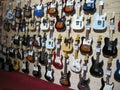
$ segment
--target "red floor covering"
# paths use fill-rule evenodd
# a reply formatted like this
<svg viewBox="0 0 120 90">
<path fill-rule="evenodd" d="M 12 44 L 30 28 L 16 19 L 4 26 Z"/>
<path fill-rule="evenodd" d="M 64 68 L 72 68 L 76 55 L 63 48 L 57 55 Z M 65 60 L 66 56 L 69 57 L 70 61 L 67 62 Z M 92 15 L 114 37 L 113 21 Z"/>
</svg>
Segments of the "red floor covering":
<svg viewBox="0 0 120 90">
<path fill-rule="evenodd" d="M 48 82 L 40 79 L 35 78 L 31 76 L 29 76 L 25 74 L 17 72 L 11 72 L 1 71 L 0 69 L 0 90 L 72 90 L 69 88 L 63 87 L 59 85 L 51 83 L 52 82 Z"/>
</svg>

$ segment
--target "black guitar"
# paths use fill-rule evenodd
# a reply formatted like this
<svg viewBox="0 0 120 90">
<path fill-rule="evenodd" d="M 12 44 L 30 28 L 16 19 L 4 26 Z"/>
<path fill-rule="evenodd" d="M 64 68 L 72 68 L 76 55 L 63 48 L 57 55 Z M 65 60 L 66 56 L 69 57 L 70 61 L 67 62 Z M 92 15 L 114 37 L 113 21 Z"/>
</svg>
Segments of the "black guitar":
<svg viewBox="0 0 120 90">
<path fill-rule="evenodd" d="M 90 69 L 91 76 L 92 75 L 96 77 L 102 77 L 103 75 L 103 71 L 102 67 L 103 65 L 103 61 L 99 62 L 99 57 L 100 53 L 101 45 L 102 36 L 100 35 L 99 35 L 97 43 L 96 52 L 96 61 L 93 56 L 92 58 L 92 65 Z"/>
<path fill-rule="evenodd" d="M 9 56 L 13 58 L 15 58 L 15 50 L 13 42 L 13 40 L 11 40 L 11 46 L 9 48 Z"/>
<path fill-rule="evenodd" d="M 101 86 L 100 90 L 113 90 L 114 84 L 114 83 L 113 81 L 111 85 L 109 82 L 109 79 L 111 76 L 112 69 L 111 68 L 113 57 L 111 57 L 113 56 L 109 57 L 109 60 L 107 64 L 107 69 L 106 73 L 107 77 L 106 76 L 106 80 L 105 82 L 103 78 L 101 79 L 102 87 Z"/>
<path fill-rule="evenodd" d="M 48 63 L 45 68 L 46 68 L 45 75 L 44 76 L 46 80 L 53 82 L 54 80 L 54 75 L 53 77 L 54 71 L 51 67 L 52 61 L 52 51 L 50 51 L 48 59 L 47 63 L 48 61 Z"/>
<path fill-rule="evenodd" d="M 106 57 L 111 56 L 116 57 L 117 56 L 117 52 L 118 52 L 116 45 L 117 47 L 117 37 L 114 41 L 112 37 L 115 25 L 115 19 L 114 21 L 115 17 L 113 16 L 110 20 L 110 37 L 109 38 L 107 37 L 106 36 L 104 40 L 105 44 L 102 50 L 103 51 L 103 55 Z"/>
<path fill-rule="evenodd" d="M 86 55 L 82 69 L 83 71 L 83 75 L 82 77 L 81 72 L 79 76 L 80 80 L 78 84 L 78 86 L 79 90 L 90 90 L 89 84 L 90 80 L 89 78 L 87 79 L 86 80 L 87 67 L 88 59 L 88 55 Z"/>
<path fill-rule="evenodd" d="M 39 61 L 42 65 L 46 65 L 47 64 L 47 60 L 48 54 L 45 50 L 45 45 L 46 37 L 46 33 L 44 33 L 42 43 L 42 51 L 40 51 L 40 54 Z"/>
</svg>

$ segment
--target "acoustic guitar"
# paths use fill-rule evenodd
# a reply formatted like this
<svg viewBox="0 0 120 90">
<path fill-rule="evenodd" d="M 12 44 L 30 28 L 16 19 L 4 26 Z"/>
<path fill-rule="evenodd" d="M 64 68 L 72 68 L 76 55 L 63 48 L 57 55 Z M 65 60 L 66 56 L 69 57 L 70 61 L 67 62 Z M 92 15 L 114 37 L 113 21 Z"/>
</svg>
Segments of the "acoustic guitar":
<svg viewBox="0 0 120 90">
<path fill-rule="evenodd" d="M 94 30 L 99 31 L 104 31 L 105 30 L 107 26 L 106 19 L 106 13 L 102 14 L 102 9 L 104 2 L 103 0 L 99 0 L 99 13 L 95 13 L 94 15 L 93 28 Z"/>
<path fill-rule="evenodd" d="M 71 36 L 70 38 L 70 31 L 71 27 L 70 26 L 71 20 L 67 20 L 67 22 L 66 29 L 68 34 L 66 38 L 65 36 L 64 43 L 62 45 L 62 47 L 61 47 L 64 52 L 71 52 L 73 49 L 73 42 L 72 44 L 73 40 Z"/>
<path fill-rule="evenodd" d="M 89 38 L 90 26 L 90 17 L 85 21 L 87 22 L 86 25 L 86 36 L 84 37 L 85 36 L 81 37 L 82 44 L 81 42 L 80 49 L 81 53 L 86 54 L 91 54 L 92 52 L 92 44 L 91 46 L 92 42 L 92 38 Z"/>
<path fill-rule="evenodd" d="M 59 12 L 59 16 L 56 17 L 56 21 L 57 19 L 55 26 L 55 28 L 59 31 L 64 30 L 66 25 L 65 24 L 65 16 L 63 16 L 63 9 L 62 11 L 63 5 L 63 0 L 61 2 L 60 1 L 58 6 Z"/>
<path fill-rule="evenodd" d="M 47 63 L 48 61 L 48 63 L 45 68 L 46 68 L 45 75 L 44 76 L 46 80 L 53 82 L 54 81 L 54 77 L 53 73 L 54 75 L 54 71 L 51 67 L 52 61 L 52 50 L 50 50 L 48 57 Z"/>
<path fill-rule="evenodd" d="M 106 80 L 105 82 L 103 78 L 101 79 L 102 87 L 101 86 L 100 90 L 113 90 L 114 85 L 113 81 L 111 85 L 109 82 L 109 79 L 111 75 L 112 71 L 111 67 L 113 58 L 114 57 L 110 56 L 107 64 L 107 69 L 106 73 L 107 77 L 106 75 Z"/>
<path fill-rule="evenodd" d="M 69 70 L 67 73 L 67 69 L 68 59 L 69 57 L 67 53 L 65 51 L 64 58 L 65 56 L 64 65 L 64 72 L 61 72 L 60 84 L 64 86 L 70 86 L 71 85 L 70 80 L 71 79 L 69 79 L 71 74 Z"/>
<path fill-rule="evenodd" d="M 120 64 L 119 60 L 120 59 L 116 60 L 116 66 L 117 68 L 114 74 L 114 78 L 115 80 L 120 82 Z"/>
<path fill-rule="evenodd" d="M 115 28 L 115 19 L 114 12 L 110 20 L 110 28 L 109 33 L 109 37 L 110 38 L 106 37 L 104 39 L 105 44 L 102 50 L 104 56 L 107 57 L 111 56 L 116 57 L 117 56 L 117 52 L 118 52 L 116 45 L 117 47 L 117 37 L 114 41 L 113 38 L 113 32 Z"/>
<path fill-rule="evenodd" d="M 102 77 L 103 75 L 103 70 L 102 65 L 103 67 L 103 61 L 99 62 L 100 55 L 101 51 L 101 45 L 102 35 L 99 35 L 97 42 L 96 51 L 96 61 L 93 56 L 92 58 L 92 65 L 90 69 L 91 76 L 92 75 L 96 77 Z"/>
<path fill-rule="evenodd" d="M 89 78 L 87 79 L 86 80 L 87 68 L 88 70 L 87 65 L 89 56 L 90 55 L 86 54 L 83 66 L 82 67 L 83 74 L 82 76 L 80 72 L 79 76 L 80 80 L 78 84 L 78 86 L 79 90 L 90 90 L 89 84 L 90 80 Z"/>
<path fill-rule="evenodd" d="M 73 13 L 74 9 L 74 0 L 65 0 L 65 3 L 64 12 L 69 14 Z"/>
<path fill-rule="evenodd" d="M 80 36 L 78 33 L 75 39 L 74 50 L 74 57 L 70 65 L 70 67 L 72 71 L 77 73 L 80 72 L 81 68 L 80 61 L 81 63 L 81 59 L 79 58 L 78 57 L 79 50 Z"/>
<path fill-rule="evenodd" d="M 54 67 L 58 69 L 62 69 L 63 68 L 63 64 L 62 60 L 63 58 L 63 54 L 62 56 L 60 52 L 61 48 L 61 44 L 62 38 L 61 34 L 59 34 L 57 40 L 58 40 L 57 43 L 57 50 L 58 51 L 54 52 L 54 58 L 52 62 Z"/>
<path fill-rule="evenodd" d="M 83 10 L 86 12 L 94 12 L 96 9 L 95 0 L 85 0 L 85 2 L 83 6 Z"/>
<path fill-rule="evenodd" d="M 42 40 L 42 50 L 40 52 L 39 62 L 43 65 L 46 65 L 47 63 L 48 54 L 45 49 L 47 49 L 45 47 L 46 37 L 46 33 L 44 33 Z"/>
<path fill-rule="evenodd" d="M 82 1 L 78 0 L 80 1 L 77 1 L 75 5 L 76 7 L 76 15 L 75 13 L 72 19 L 72 24 L 71 25 L 72 29 L 77 30 L 82 30 L 83 28 L 83 14 L 80 14 L 81 6 Z"/>
</svg>

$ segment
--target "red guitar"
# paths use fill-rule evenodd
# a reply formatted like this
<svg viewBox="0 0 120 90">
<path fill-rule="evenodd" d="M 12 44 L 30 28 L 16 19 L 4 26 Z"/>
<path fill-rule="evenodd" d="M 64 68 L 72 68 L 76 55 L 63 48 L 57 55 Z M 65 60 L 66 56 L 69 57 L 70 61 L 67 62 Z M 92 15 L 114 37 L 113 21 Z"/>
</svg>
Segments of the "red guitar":
<svg viewBox="0 0 120 90">
<path fill-rule="evenodd" d="M 63 67 L 63 61 L 62 63 L 63 56 L 61 55 L 60 54 L 61 45 L 60 45 L 62 38 L 61 34 L 59 34 L 58 37 L 57 48 L 57 52 L 54 52 L 54 58 L 52 64 L 53 62 L 54 67 L 58 69 L 62 69 Z"/>
<path fill-rule="evenodd" d="M 118 23 L 118 29 L 120 33 L 120 19 Z"/>
</svg>

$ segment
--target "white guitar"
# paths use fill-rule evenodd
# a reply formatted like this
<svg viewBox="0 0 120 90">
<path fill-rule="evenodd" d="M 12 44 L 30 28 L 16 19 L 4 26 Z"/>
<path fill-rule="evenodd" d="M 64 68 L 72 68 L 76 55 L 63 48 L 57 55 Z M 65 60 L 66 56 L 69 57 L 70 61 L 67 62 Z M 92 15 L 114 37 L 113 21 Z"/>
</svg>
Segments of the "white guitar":
<svg viewBox="0 0 120 90">
<path fill-rule="evenodd" d="M 52 33 L 54 26 L 53 28 L 53 23 L 55 22 L 51 21 L 50 22 L 50 33 L 51 34 L 47 35 L 47 39 L 45 45 L 47 49 L 54 49 L 55 47 L 55 45 L 54 40 L 52 36 L 53 36 Z"/>
<path fill-rule="evenodd" d="M 47 9 L 47 5 L 44 5 L 44 12 L 45 10 L 44 16 L 45 17 L 41 18 L 41 22 L 40 26 L 41 30 L 45 31 L 49 29 L 49 23 L 47 11 L 48 7 Z"/>
<path fill-rule="evenodd" d="M 72 29 L 77 30 L 82 30 L 83 28 L 83 14 L 81 15 L 79 15 L 80 11 L 81 3 L 81 1 L 77 1 L 76 4 L 76 13 L 73 17 L 72 20 L 72 24 L 71 25 Z"/>
<path fill-rule="evenodd" d="M 80 65 L 81 59 L 78 58 L 79 45 L 77 44 L 79 44 L 79 40 L 80 38 L 79 33 L 76 37 L 75 41 L 76 41 L 74 45 L 74 51 L 75 49 L 74 53 L 74 57 L 73 60 L 70 65 L 71 70 L 74 72 L 80 72 L 81 68 Z"/>
</svg>

